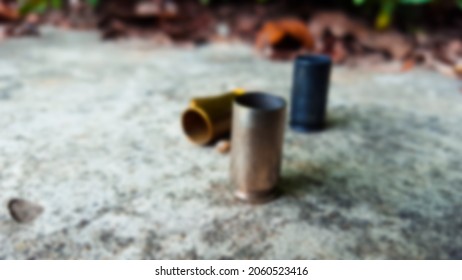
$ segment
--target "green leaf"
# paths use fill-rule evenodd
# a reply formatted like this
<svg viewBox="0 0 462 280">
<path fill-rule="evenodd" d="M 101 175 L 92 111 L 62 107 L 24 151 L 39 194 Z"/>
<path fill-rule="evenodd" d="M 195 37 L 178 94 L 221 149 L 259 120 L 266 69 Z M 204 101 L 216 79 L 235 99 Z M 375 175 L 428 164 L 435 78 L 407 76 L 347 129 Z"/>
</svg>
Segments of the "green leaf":
<svg viewBox="0 0 462 280">
<path fill-rule="evenodd" d="M 55 9 L 61 9 L 62 7 L 62 0 L 51 0 L 50 2 L 49 0 L 50 8 Z"/>
<path fill-rule="evenodd" d="M 98 5 L 100 1 L 101 0 L 86 0 L 87 4 L 91 6 L 92 7 L 94 7 Z"/>
<path fill-rule="evenodd" d="M 457 4 L 461 10 L 462 8 L 462 0 L 458 0 L 457 3 Z"/>
<path fill-rule="evenodd" d="M 360 6 L 358 5 L 362 5 L 367 1 L 365 0 L 353 0 L 353 2 L 354 4 Z"/>
<path fill-rule="evenodd" d="M 379 29 L 385 29 L 389 27 L 391 23 L 396 5 L 397 2 L 393 0 L 382 0 L 379 14 L 376 19 L 376 28 Z"/>
<path fill-rule="evenodd" d="M 29 13 L 34 12 L 40 13 L 45 12 L 48 6 L 48 1 L 46 0 L 29 0 L 25 1 L 22 1 L 19 10 L 21 15 L 25 15 Z"/>
<path fill-rule="evenodd" d="M 403 4 L 417 5 L 426 4 L 432 2 L 432 0 L 400 0 L 400 3 Z"/>
</svg>

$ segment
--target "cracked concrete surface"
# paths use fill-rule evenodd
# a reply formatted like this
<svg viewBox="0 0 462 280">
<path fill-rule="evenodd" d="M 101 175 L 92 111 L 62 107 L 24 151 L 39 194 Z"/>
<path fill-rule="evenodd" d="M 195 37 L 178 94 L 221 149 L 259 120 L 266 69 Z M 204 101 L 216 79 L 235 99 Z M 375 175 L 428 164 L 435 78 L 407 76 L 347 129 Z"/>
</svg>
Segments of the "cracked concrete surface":
<svg viewBox="0 0 462 280">
<path fill-rule="evenodd" d="M 302 135 L 286 130 L 282 176 L 279 187 L 285 195 L 267 205 L 251 206 L 235 201 L 228 180 L 229 156 L 220 154 L 210 147 L 197 147 L 187 141 L 180 130 L 179 115 L 191 97 L 224 91 L 236 87 L 267 91 L 288 98 L 291 80 L 291 64 L 267 61 L 257 57 L 246 45 L 213 45 L 195 49 L 162 49 L 147 41 L 101 42 L 95 33 L 64 32 L 50 29 L 40 38 L 23 38 L 3 42 L 0 49 L 0 259 L 331 259 L 462 259 L 462 128 L 462 104 L 461 83 L 424 70 L 416 70 L 410 73 L 382 74 L 337 67 L 333 73 L 329 109 L 329 129 L 320 134 Z M 17 197 L 40 203 L 46 210 L 33 224 L 18 224 L 12 220 L 6 207 L 8 200 Z"/>
</svg>

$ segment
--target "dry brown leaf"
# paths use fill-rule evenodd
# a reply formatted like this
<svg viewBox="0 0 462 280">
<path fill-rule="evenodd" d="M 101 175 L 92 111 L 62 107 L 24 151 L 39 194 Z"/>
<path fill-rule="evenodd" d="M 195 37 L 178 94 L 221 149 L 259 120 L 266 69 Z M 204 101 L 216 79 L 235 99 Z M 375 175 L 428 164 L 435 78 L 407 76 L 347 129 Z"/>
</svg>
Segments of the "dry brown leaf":
<svg viewBox="0 0 462 280">
<path fill-rule="evenodd" d="M 457 63 L 458 60 L 462 58 L 462 41 L 460 40 L 454 39 L 450 41 L 444 46 L 444 47 L 440 55 L 444 61 L 451 63 Z"/>
<path fill-rule="evenodd" d="M 19 12 L 16 10 L 7 5 L 7 4 L 0 2 L 0 20 L 13 21 L 14 21 L 20 18 Z"/>
<path fill-rule="evenodd" d="M 381 51 L 384 51 L 391 55 L 393 59 L 401 60 L 405 58 L 413 49 L 413 45 L 408 38 L 401 34 L 397 32 L 393 31 L 385 31 L 387 32 L 375 33 L 371 33 L 367 40 L 362 41 L 361 43 L 369 48 Z"/>
<path fill-rule="evenodd" d="M 347 56 L 348 56 L 348 52 L 345 47 L 345 46 L 342 41 L 337 41 L 334 45 L 333 51 L 331 55 L 332 61 L 335 63 L 341 63 L 346 60 Z"/>
<path fill-rule="evenodd" d="M 146 18 L 152 17 L 163 18 L 173 18 L 177 16 L 178 10 L 177 6 L 176 6 L 175 2 L 171 1 L 142 1 L 135 4 L 134 13 L 135 17 Z"/>
<path fill-rule="evenodd" d="M 444 63 L 437 61 L 436 60 L 433 64 L 433 68 L 437 71 L 446 76 L 453 78 L 457 78 L 457 73 L 455 68 L 454 67 Z"/>
<path fill-rule="evenodd" d="M 356 49 L 368 49 L 377 52 L 383 52 L 389 54 L 393 59 L 402 60 L 413 50 L 413 44 L 407 37 L 398 32 L 392 31 L 378 32 L 369 28 L 366 24 L 361 21 L 353 19 L 341 12 L 323 12 L 315 15 L 310 22 L 310 29 L 313 33 L 315 38 L 317 38 L 318 49 L 326 49 L 324 39 L 326 34 L 329 34 L 337 40 L 343 40 L 352 39 Z M 350 45 L 346 50 L 357 54 L 359 50 L 352 50 Z M 345 56 L 350 55 L 347 52 Z"/>
<path fill-rule="evenodd" d="M 291 46 L 294 50 L 299 49 L 311 50 L 314 46 L 314 40 L 306 24 L 298 19 L 281 19 L 278 20 L 266 22 L 257 34 L 256 47 L 261 50 L 267 47 L 277 49 L 288 40 L 295 46 Z"/>
<path fill-rule="evenodd" d="M 235 22 L 231 25 L 234 27 L 234 31 L 241 37 L 248 39 L 249 39 L 253 38 L 254 34 L 255 34 L 258 27 L 258 18 L 252 15 L 247 15 L 243 14 L 245 15 L 240 15 L 236 17 Z"/>
<path fill-rule="evenodd" d="M 347 36 L 352 35 L 359 40 L 367 37 L 371 31 L 369 29 L 366 24 L 358 20 L 353 19 L 341 12 L 319 12 L 312 17 L 310 21 L 310 29 L 313 33 L 314 37 L 319 38 L 327 31 L 331 32 L 334 36 L 338 38 L 342 38 Z"/>
<path fill-rule="evenodd" d="M 458 77 L 458 78 L 462 78 L 462 62 L 457 63 L 454 67 L 454 71 L 455 73 Z"/>
<path fill-rule="evenodd" d="M 0 42 L 7 38 L 8 34 L 7 29 L 5 26 L 0 26 Z"/>
<path fill-rule="evenodd" d="M 134 14 L 138 17 L 157 17 L 161 13 L 161 9 L 159 3 L 151 1 L 144 1 L 136 4 Z"/>
<path fill-rule="evenodd" d="M 403 61 L 405 62 L 402 63 L 401 70 L 402 72 L 406 72 L 411 70 L 415 67 L 416 63 L 416 60 L 412 58 L 409 58 Z"/>
</svg>

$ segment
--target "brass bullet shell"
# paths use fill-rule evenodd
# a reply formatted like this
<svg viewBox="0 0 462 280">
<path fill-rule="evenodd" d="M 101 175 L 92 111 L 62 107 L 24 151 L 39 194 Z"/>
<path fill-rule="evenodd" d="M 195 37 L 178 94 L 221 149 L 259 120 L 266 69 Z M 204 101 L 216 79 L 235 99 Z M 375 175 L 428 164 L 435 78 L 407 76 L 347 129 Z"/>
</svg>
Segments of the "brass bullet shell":
<svg viewBox="0 0 462 280">
<path fill-rule="evenodd" d="M 195 143 L 201 145 L 208 144 L 222 136 L 229 134 L 231 127 L 232 104 L 235 97 L 245 94 L 242 89 L 237 89 L 233 91 L 222 95 L 196 98 L 192 99 L 188 107 L 184 112 L 181 119 L 183 131 L 190 140 Z"/>
</svg>

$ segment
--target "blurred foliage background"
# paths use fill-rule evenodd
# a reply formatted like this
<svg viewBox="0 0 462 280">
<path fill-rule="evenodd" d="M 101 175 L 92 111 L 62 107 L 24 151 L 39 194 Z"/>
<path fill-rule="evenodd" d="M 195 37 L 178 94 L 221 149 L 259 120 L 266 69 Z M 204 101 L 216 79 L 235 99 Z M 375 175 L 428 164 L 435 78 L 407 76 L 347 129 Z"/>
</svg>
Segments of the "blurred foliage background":
<svg viewBox="0 0 462 280">
<path fill-rule="evenodd" d="M 334 62 L 351 66 L 364 65 L 370 68 L 389 62 L 399 62 L 394 71 L 407 71 L 418 65 L 430 68 L 452 77 L 462 77 L 462 0 L 180 0 L 0 0 L 0 42 L 9 38 L 24 36 L 40 36 L 40 26 L 51 25 L 66 29 L 97 30 L 103 39 L 112 40 L 120 38 L 137 37 L 149 38 L 158 44 L 167 46 L 186 44 L 200 46 L 208 43 L 238 40 L 253 44 L 262 55 L 274 59 L 291 59 L 301 52 L 319 53 L 331 56 Z"/>
<path fill-rule="evenodd" d="M 361 12 L 374 15 L 375 19 L 375 27 L 378 29 L 385 29 L 392 25 L 394 19 L 394 15 L 400 10 L 406 8 L 405 12 L 409 12 L 409 7 L 413 7 L 416 8 L 424 6 L 430 6 L 430 8 L 452 7 L 457 7 L 462 10 L 462 0 L 355 0 L 315 1 L 306 0 L 301 2 L 318 3 L 325 2 L 335 2 L 336 5 L 346 7 L 352 5 Z M 19 0 L 20 12 L 23 15 L 33 12 L 37 13 L 41 13 L 51 9 L 62 9 L 66 4 L 66 2 L 72 2 L 72 0 Z M 84 0 L 90 7 L 96 7 L 105 0 Z M 204 5 L 210 5 L 216 2 L 220 2 L 220 0 L 199 0 L 200 3 Z M 270 2 L 272 0 L 248 0 L 263 4 Z M 233 2 L 232 0 L 228 0 L 227 2 Z M 412 12 L 409 17 L 413 17 Z"/>
</svg>

